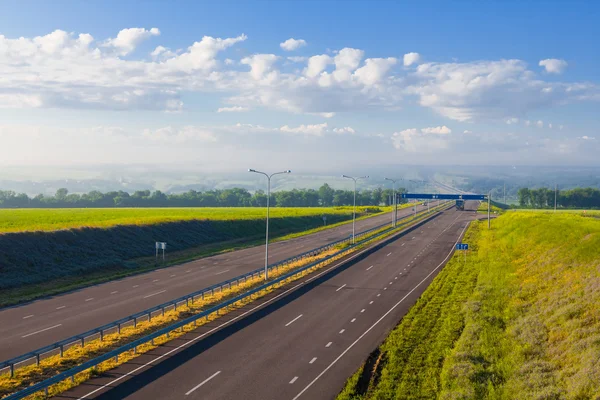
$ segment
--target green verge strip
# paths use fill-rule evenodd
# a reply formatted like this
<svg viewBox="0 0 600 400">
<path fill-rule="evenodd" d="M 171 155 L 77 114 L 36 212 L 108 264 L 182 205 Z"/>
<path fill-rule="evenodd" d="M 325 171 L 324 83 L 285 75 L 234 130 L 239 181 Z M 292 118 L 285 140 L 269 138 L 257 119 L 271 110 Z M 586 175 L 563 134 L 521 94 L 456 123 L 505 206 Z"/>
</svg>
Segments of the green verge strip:
<svg viewBox="0 0 600 400">
<path fill-rule="evenodd" d="M 509 212 L 496 219 L 488 231 L 486 222 L 472 222 L 463 240 L 472 246 L 465 263 L 464 254 L 456 254 L 383 343 L 347 382 L 337 400 L 396 399 L 479 399 L 510 400 L 533 399 L 561 399 L 594 400 L 600 398 L 600 259 L 600 220 L 571 214 Z"/>
<path fill-rule="evenodd" d="M 26 398 L 41 399 L 56 395 L 75 386 L 96 375 L 128 361 L 139 355 L 221 316 L 234 309 L 242 307 L 255 299 L 263 297 L 277 288 L 296 280 L 375 242 L 396 234 L 405 229 L 413 229 L 436 215 L 438 211 L 448 208 L 448 204 L 443 204 L 426 212 L 411 220 L 406 220 L 395 228 L 385 227 L 378 230 L 354 245 L 347 246 L 343 244 L 331 254 L 320 254 L 316 260 L 300 267 L 281 269 L 272 275 L 274 279 L 267 283 L 261 284 L 260 277 L 255 280 L 247 282 L 247 286 L 241 285 L 218 293 L 220 302 L 190 304 L 169 312 L 133 327 L 122 329 L 120 334 L 105 335 L 101 340 L 96 341 L 97 347 L 85 347 L 75 346 L 64 352 L 62 359 L 57 356 L 50 357 L 38 366 L 34 365 L 20 369 L 12 379 L 7 375 L 0 377 L 0 395 L 3 399 L 10 400 Z M 245 290 L 242 294 L 235 295 Z"/>
</svg>

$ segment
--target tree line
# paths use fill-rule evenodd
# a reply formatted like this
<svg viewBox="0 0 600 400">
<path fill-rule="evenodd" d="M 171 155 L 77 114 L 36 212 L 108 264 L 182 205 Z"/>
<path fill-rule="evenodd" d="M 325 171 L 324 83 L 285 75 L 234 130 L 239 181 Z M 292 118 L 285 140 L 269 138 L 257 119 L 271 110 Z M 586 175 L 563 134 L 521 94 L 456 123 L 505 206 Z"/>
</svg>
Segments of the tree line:
<svg viewBox="0 0 600 400">
<path fill-rule="evenodd" d="M 267 205 L 267 194 L 261 190 L 252 193 L 245 189 L 239 188 L 220 190 L 211 190 L 202 192 L 192 190 L 179 194 L 171 194 L 151 190 L 135 191 L 132 195 L 124 191 L 112 191 L 105 193 L 94 191 L 84 194 L 69 193 L 67 189 L 61 188 L 52 196 L 38 195 L 32 198 L 23 193 L 18 194 L 12 191 L 0 191 L 0 208 L 85 208 L 128 207 L 262 207 Z M 295 189 L 287 191 L 283 190 L 271 193 L 270 206 L 289 207 L 347 206 L 353 204 L 353 190 L 335 190 L 325 183 L 318 190 L 310 189 Z M 392 190 L 379 188 L 374 190 L 356 191 L 356 205 L 369 206 L 389 205 L 392 198 Z M 401 193 L 406 191 L 402 188 L 397 192 Z"/>
<path fill-rule="evenodd" d="M 569 190 L 561 190 L 556 192 L 556 199 L 557 207 L 566 208 L 600 208 L 600 190 L 593 188 L 576 188 Z M 555 201 L 555 190 L 550 188 L 540 188 L 536 189 L 522 188 L 518 192 L 519 206 L 526 208 L 553 208 Z"/>
</svg>

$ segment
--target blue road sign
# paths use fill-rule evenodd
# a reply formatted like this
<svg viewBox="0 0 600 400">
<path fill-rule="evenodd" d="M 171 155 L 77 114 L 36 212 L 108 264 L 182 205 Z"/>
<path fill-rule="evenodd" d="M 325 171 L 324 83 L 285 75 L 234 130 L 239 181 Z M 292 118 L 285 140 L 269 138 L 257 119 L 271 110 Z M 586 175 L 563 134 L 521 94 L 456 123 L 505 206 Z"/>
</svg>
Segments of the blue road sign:
<svg viewBox="0 0 600 400">
<path fill-rule="evenodd" d="M 457 249 L 455 250 L 468 250 L 469 246 L 468 244 L 462 243 L 457 243 L 455 248 Z"/>
<path fill-rule="evenodd" d="M 487 199 L 487 195 L 477 194 L 425 194 L 407 193 L 403 193 L 400 197 L 407 199 L 430 199 L 453 200 L 460 200 L 458 199 L 467 200 L 483 200 Z"/>
</svg>

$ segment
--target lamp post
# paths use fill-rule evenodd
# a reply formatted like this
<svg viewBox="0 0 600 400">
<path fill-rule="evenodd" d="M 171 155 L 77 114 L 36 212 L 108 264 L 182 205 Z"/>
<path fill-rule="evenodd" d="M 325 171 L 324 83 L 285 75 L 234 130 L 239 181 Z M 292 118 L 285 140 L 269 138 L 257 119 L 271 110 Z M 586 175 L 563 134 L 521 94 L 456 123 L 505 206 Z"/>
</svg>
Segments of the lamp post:
<svg viewBox="0 0 600 400">
<path fill-rule="evenodd" d="M 356 183 L 358 179 L 366 179 L 370 176 L 354 177 L 349 176 L 345 175 L 342 175 L 342 178 L 352 179 L 354 182 L 354 195 L 353 216 L 352 237 L 352 242 L 354 245 L 355 241 L 355 218 L 356 198 Z"/>
<path fill-rule="evenodd" d="M 383 178 L 386 180 L 388 180 L 392 182 L 393 190 L 393 197 L 394 199 L 392 213 L 392 227 L 395 227 L 397 223 L 397 196 L 395 190 L 395 185 L 397 181 L 402 180 L 401 178 L 397 179 Z"/>
<path fill-rule="evenodd" d="M 270 175 L 264 172 L 259 171 L 252 169 L 248 169 L 249 172 L 257 173 L 266 176 L 268 181 L 267 194 L 267 204 L 266 223 L 265 260 L 265 269 L 264 273 L 265 277 L 265 281 L 268 280 L 268 255 L 269 233 L 269 217 L 270 195 L 270 186 L 271 178 L 276 175 L 283 174 L 287 174 L 291 173 L 291 170 L 281 171 L 283 172 L 277 172 Z"/>
<path fill-rule="evenodd" d="M 555 182 L 555 191 L 554 195 L 555 193 L 554 200 L 554 212 L 556 212 L 557 206 L 557 185 Z"/>
</svg>

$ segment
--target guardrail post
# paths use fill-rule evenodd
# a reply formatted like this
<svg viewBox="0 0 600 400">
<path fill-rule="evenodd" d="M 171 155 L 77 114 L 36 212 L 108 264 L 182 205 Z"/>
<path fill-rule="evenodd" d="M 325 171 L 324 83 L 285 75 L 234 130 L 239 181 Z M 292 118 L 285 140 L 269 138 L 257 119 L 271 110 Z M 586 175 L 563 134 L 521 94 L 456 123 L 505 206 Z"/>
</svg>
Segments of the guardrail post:
<svg viewBox="0 0 600 400">
<path fill-rule="evenodd" d="M 85 344 L 85 338 L 82 337 L 81 340 L 81 347 L 83 348 Z"/>
<path fill-rule="evenodd" d="M 203 301 L 204 299 L 204 292 L 201 293 L 202 299 Z"/>
<path fill-rule="evenodd" d="M 154 345 L 154 339 L 155 338 L 151 339 L 151 345 Z"/>
<path fill-rule="evenodd" d="M 47 386 L 44 390 L 46 398 L 48 395 L 48 388 Z"/>
<path fill-rule="evenodd" d="M 38 367 L 40 364 L 40 354 L 36 354 L 36 363 Z"/>
<path fill-rule="evenodd" d="M 122 333 L 121 332 L 121 324 L 118 324 L 118 334 Z"/>
<path fill-rule="evenodd" d="M 163 306 L 162 311 L 162 316 L 164 316 L 165 310 Z"/>
<path fill-rule="evenodd" d="M 60 357 L 63 357 L 64 351 L 64 346 L 62 345 L 60 345 Z"/>
<path fill-rule="evenodd" d="M 189 298 L 186 298 L 186 306 L 189 307 Z"/>
<path fill-rule="evenodd" d="M 100 341 L 103 341 L 103 331 L 100 331 Z"/>
<path fill-rule="evenodd" d="M 134 349 L 134 355 L 138 354 L 137 353 L 137 346 L 134 346 L 133 351 Z"/>
<path fill-rule="evenodd" d="M 10 377 L 13 378 L 14 378 L 14 364 L 11 364 L 10 367 Z"/>
<path fill-rule="evenodd" d="M 151 312 L 149 312 L 148 315 L 148 322 L 152 321 L 151 320 Z"/>
<path fill-rule="evenodd" d="M 138 327 L 137 326 L 137 318 L 134 318 L 134 328 Z"/>
<path fill-rule="evenodd" d="M 166 334 L 166 338 L 169 339 L 170 335 L 168 331 Z"/>
<path fill-rule="evenodd" d="M 73 374 L 71 377 L 71 382 L 74 383 L 75 383 L 75 377 Z"/>
<path fill-rule="evenodd" d="M 177 311 L 177 302 L 175 302 L 174 305 L 174 311 Z"/>
<path fill-rule="evenodd" d="M 118 353 L 115 357 L 115 362 L 118 363 L 119 356 Z"/>
</svg>

